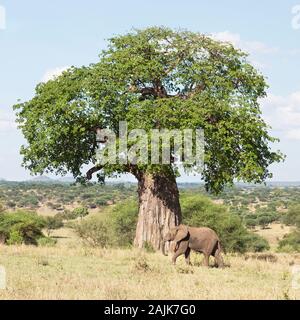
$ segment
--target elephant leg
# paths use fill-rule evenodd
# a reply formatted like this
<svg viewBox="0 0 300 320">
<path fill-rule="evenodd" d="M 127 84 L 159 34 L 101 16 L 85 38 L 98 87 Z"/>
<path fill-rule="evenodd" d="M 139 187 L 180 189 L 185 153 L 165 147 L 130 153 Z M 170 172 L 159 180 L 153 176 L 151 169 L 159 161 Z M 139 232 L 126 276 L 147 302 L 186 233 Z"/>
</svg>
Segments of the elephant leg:
<svg viewBox="0 0 300 320">
<path fill-rule="evenodd" d="M 204 254 L 204 266 L 209 267 L 209 255 L 208 254 Z"/>
<path fill-rule="evenodd" d="M 184 251 L 179 250 L 175 252 L 172 258 L 172 262 L 175 266 L 176 263 L 176 259 L 181 255 L 184 254 Z"/>
<path fill-rule="evenodd" d="M 190 259 L 190 255 L 191 249 L 189 248 L 188 247 L 185 253 L 185 260 L 187 265 L 191 265 Z"/>
<path fill-rule="evenodd" d="M 220 268 L 224 268 L 224 263 L 220 250 L 218 250 L 216 251 L 214 256 L 218 267 Z"/>
<path fill-rule="evenodd" d="M 174 254 L 172 258 L 172 261 L 174 265 L 176 264 L 176 260 L 180 255 L 185 254 L 188 249 L 189 249 L 188 246 L 188 241 L 181 241 L 181 242 L 176 244 L 176 246 L 174 250 L 175 250 Z"/>
</svg>

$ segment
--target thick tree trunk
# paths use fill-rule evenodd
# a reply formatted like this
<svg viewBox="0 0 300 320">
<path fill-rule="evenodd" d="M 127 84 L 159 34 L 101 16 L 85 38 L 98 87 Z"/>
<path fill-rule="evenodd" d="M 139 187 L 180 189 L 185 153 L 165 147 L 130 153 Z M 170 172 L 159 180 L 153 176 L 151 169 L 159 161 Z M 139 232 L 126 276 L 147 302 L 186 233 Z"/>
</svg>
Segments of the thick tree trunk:
<svg viewBox="0 0 300 320">
<path fill-rule="evenodd" d="M 181 210 L 179 200 L 179 192 L 177 186 L 176 180 L 174 175 L 162 175 L 142 174 L 138 176 L 139 210 L 139 214 L 134 245 L 139 248 L 144 247 L 146 243 L 150 244 L 155 250 L 161 250 L 166 252 L 169 250 L 168 243 L 163 243 L 163 236 L 173 227 L 180 224 L 181 220 Z"/>
</svg>

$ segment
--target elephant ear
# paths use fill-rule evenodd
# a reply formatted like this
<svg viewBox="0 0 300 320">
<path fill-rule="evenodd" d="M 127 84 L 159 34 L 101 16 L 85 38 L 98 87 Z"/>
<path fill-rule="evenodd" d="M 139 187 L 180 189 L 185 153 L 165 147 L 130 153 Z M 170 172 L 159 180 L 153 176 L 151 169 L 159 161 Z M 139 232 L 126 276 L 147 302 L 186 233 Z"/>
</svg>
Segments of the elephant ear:
<svg viewBox="0 0 300 320">
<path fill-rule="evenodd" d="M 174 241 L 179 242 L 184 239 L 188 236 L 188 227 L 183 225 L 180 225 L 178 228 L 178 230 L 175 237 Z"/>
</svg>

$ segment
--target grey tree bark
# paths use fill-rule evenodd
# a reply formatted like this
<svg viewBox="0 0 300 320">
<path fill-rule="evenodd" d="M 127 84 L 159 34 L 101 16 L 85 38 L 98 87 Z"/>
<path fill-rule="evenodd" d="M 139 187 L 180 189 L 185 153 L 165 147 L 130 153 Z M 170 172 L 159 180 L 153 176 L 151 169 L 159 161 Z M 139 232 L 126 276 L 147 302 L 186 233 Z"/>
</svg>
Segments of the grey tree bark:
<svg viewBox="0 0 300 320">
<path fill-rule="evenodd" d="M 174 175 L 150 174 L 141 174 L 138 178 L 139 210 L 138 220 L 134 245 L 139 248 L 143 248 L 147 242 L 149 244 L 156 250 L 161 250 L 164 252 L 168 252 L 169 248 L 169 243 L 165 243 L 163 240 L 164 235 L 169 231 L 169 229 L 180 224 L 181 220 L 181 210 L 179 200 L 179 193 L 175 177 Z"/>
</svg>

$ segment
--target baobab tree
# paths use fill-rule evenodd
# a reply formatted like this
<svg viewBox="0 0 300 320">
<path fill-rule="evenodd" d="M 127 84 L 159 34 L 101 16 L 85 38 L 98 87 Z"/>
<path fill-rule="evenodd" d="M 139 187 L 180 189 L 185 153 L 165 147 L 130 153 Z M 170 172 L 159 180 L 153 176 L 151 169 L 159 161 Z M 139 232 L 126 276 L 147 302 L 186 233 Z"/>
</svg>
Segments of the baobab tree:
<svg viewBox="0 0 300 320">
<path fill-rule="evenodd" d="M 126 35 L 116 36 L 110 39 L 106 50 L 102 51 L 98 62 L 80 68 L 72 67 L 55 79 L 37 85 L 35 95 L 31 100 L 15 106 L 19 126 L 28 143 L 21 148 L 24 166 L 35 174 L 53 172 L 64 175 L 70 172 L 78 179 L 91 179 L 96 172 L 102 176 L 109 176 L 130 173 L 134 175 L 138 182 L 139 215 L 135 240 L 135 246 L 142 247 L 147 241 L 156 249 L 162 248 L 162 237 L 169 228 L 181 222 L 181 212 L 176 178 L 179 174 L 178 165 L 173 160 L 169 164 L 119 163 L 99 165 L 96 157 L 97 143 L 95 131 L 108 128 L 119 135 L 119 121 L 126 121 L 129 129 L 140 128 L 148 132 L 153 129 L 190 129 L 201 128 L 205 131 L 204 164 L 201 177 L 208 191 L 217 193 L 236 180 L 259 183 L 272 176 L 268 169 L 271 163 L 282 161 L 283 157 L 281 153 L 272 151 L 270 144 L 278 140 L 269 135 L 267 125 L 262 118 L 258 100 L 266 96 L 266 83 L 264 77 L 247 61 L 247 54 L 235 48 L 230 44 L 217 41 L 206 35 L 185 31 L 176 31 L 161 27 L 153 27 L 142 30 L 134 30 Z M 82 172 L 83 165 L 91 165 L 89 172 Z M 193 172 L 193 165 L 183 165 L 184 169 Z"/>
</svg>

